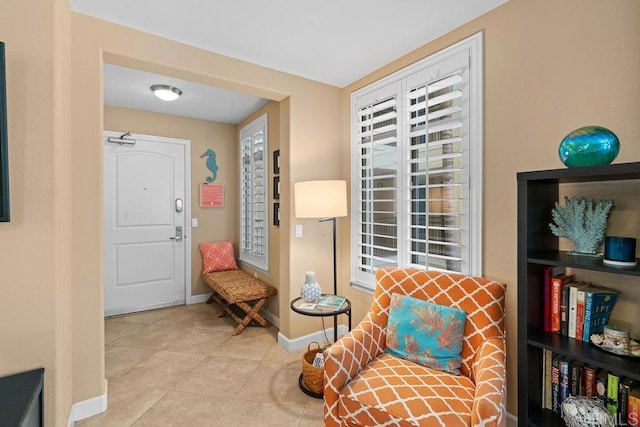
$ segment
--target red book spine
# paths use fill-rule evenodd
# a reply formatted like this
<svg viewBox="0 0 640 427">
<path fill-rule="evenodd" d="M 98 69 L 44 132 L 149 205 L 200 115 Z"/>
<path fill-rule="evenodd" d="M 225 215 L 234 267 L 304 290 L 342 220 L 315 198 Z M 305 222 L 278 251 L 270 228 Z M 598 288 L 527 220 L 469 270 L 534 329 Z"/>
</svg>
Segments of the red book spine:
<svg viewBox="0 0 640 427">
<path fill-rule="evenodd" d="M 560 277 L 553 277 L 551 283 L 552 281 L 551 296 L 551 332 L 560 332 L 560 316 L 561 294 L 561 288 L 564 280 Z"/>
<path fill-rule="evenodd" d="M 595 383 L 596 384 L 595 380 L 596 372 L 594 368 L 590 366 L 584 366 L 583 371 L 584 392 L 585 396 L 590 397 L 596 397 Z"/>
<path fill-rule="evenodd" d="M 632 389 L 629 395 L 628 401 L 628 405 L 627 422 L 629 426 L 640 426 L 640 391 L 637 389 Z"/>
<path fill-rule="evenodd" d="M 551 289 L 552 267 L 544 267 L 544 288 L 543 293 L 544 315 L 544 332 L 551 332 Z"/>
<path fill-rule="evenodd" d="M 584 299 L 581 301 L 579 298 L 576 305 L 576 330 L 575 339 L 582 341 L 583 340 L 584 318 L 585 308 Z"/>
</svg>

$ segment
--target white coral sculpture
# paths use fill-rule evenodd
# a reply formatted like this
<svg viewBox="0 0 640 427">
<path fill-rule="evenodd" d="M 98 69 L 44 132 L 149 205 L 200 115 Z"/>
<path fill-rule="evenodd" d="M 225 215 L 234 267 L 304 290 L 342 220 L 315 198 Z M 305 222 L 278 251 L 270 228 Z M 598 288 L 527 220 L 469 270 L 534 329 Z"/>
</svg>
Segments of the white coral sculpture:
<svg viewBox="0 0 640 427">
<path fill-rule="evenodd" d="M 592 198 L 571 198 L 565 197 L 565 207 L 561 207 L 557 201 L 552 212 L 552 217 L 555 225 L 550 223 L 549 226 L 555 236 L 567 238 L 575 242 L 575 252 L 590 254 L 595 254 L 600 243 L 602 242 L 609 212 L 613 206 L 613 200 L 597 200 L 594 210 Z"/>
</svg>

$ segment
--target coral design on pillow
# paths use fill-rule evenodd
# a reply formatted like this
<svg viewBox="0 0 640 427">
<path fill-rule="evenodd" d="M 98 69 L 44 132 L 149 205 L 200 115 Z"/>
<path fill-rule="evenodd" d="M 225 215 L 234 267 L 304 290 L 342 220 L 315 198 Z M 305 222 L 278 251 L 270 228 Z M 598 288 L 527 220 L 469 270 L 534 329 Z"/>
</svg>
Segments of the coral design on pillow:
<svg viewBox="0 0 640 427">
<path fill-rule="evenodd" d="M 461 362 L 460 353 L 462 348 L 463 334 L 465 325 L 466 311 L 450 307 L 442 306 L 405 295 L 393 294 L 391 298 L 386 347 L 384 352 L 427 367 L 459 375 Z"/>
<path fill-rule="evenodd" d="M 238 267 L 235 261 L 233 247 L 233 241 L 225 241 L 223 242 L 204 242 L 199 245 L 203 261 L 203 269 L 202 273 L 205 274 L 218 271 L 237 270 Z"/>
</svg>

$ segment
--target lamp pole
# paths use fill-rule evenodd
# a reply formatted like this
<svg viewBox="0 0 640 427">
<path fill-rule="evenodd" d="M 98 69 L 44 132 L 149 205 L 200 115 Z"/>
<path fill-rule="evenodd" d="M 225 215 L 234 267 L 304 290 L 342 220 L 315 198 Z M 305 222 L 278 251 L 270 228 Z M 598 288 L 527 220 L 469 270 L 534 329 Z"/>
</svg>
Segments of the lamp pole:
<svg viewBox="0 0 640 427">
<path fill-rule="evenodd" d="M 333 231 L 333 287 L 334 295 L 337 295 L 337 272 L 336 249 L 336 217 L 332 217 L 330 218 L 326 218 L 320 219 L 320 222 L 332 221 Z"/>
<path fill-rule="evenodd" d="M 320 222 L 332 221 L 333 233 L 333 289 L 334 295 L 337 295 L 337 277 L 336 244 L 336 217 L 332 217 L 330 218 L 326 218 L 320 219 Z M 334 343 L 337 342 L 338 337 L 337 336 L 337 315 L 334 315 Z"/>
</svg>

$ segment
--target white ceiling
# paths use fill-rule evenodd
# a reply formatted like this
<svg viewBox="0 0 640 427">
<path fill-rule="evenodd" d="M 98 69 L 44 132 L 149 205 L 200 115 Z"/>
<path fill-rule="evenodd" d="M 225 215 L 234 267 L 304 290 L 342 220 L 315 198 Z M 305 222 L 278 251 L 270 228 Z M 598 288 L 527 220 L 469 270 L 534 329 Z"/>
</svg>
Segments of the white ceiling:
<svg viewBox="0 0 640 427">
<path fill-rule="evenodd" d="M 90 0 L 69 0 L 71 8 L 75 11 L 224 55 L 339 87 L 344 87 L 386 64 L 506 2 L 506 0 L 327 0 L 314 2 L 298 0 Z"/>
<path fill-rule="evenodd" d="M 224 123 L 237 124 L 267 103 L 267 99 L 204 85 L 192 82 L 109 64 L 104 65 L 104 104 L 110 105 L 181 116 Z M 164 84 L 176 87 L 182 90 L 182 94 L 177 100 L 170 102 L 162 101 L 155 96 L 149 87 L 155 84 Z"/>
</svg>

